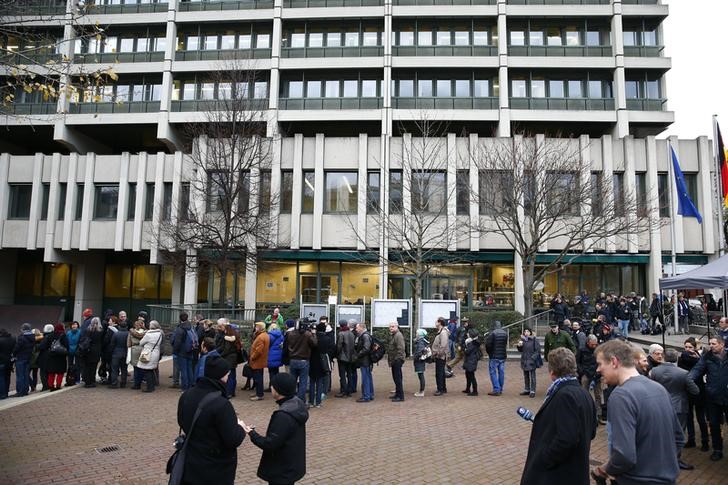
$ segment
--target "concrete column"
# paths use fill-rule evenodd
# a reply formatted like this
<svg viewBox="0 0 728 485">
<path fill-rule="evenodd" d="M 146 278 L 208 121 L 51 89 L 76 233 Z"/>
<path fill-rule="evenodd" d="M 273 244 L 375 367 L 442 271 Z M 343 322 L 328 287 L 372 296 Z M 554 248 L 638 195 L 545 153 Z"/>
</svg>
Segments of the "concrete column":
<svg viewBox="0 0 728 485">
<path fill-rule="evenodd" d="M 81 225 L 79 249 L 86 252 L 89 248 L 89 237 L 91 220 L 93 216 L 94 192 L 95 153 L 88 153 L 85 158 L 85 170 L 84 183 L 83 204 L 81 220 Z"/>
<path fill-rule="evenodd" d="M 412 137 L 410 133 L 405 133 L 402 137 L 402 206 L 403 204 L 402 217 L 403 231 L 408 229 L 407 215 L 412 213 L 412 171 L 414 163 L 412 151 Z M 397 248 L 406 250 L 410 249 L 407 241 L 408 237 L 401 237 L 402 248 Z"/>
<path fill-rule="evenodd" d="M 447 224 L 444 228 L 448 233 L 447 251 L 456 251 L 457 247 L 457 235 L 455 231 L 457 227 L 456 181 L 457 173 L 457 155 L 456 138 L 454 133 L 448 133 L 446 141 L 447 171 L 446 181 L 447 199 Z"/>
<path fill-rule="evenodd" d="M 171 299 L 171 305 L 176 306 L 183 304 L 183 293 L 185 281 L 185 268 L 178 265 L 173 266 L 172 292 Z"/>
<path fill-rule="evenodd" d="M 303 147 L 303 134 L 294 134 L 293 165 L 293 179 L 291 219 L 291 227 L 290 234 L 291 236 L 290 249 L 300 249 L 300 233 L 302 205 L 303 178 L 302 169 Z"/>
<path fill-rule="evenodd" d="M 707 137 L 703 136 L 696 139 L 699 165 L 699 176 L 698 180 L 699 198 L 696 202 L 699 210 L 703 218 L 703 222 L 701 226 L 703 239 L 703 253 L 708 254 L 712 254 L 716 252 L 715 241 L 715 230 L 714 225 L 716 221 L 714 217 L 714 200 L 712 184 L 713 179 L 711 171 L 714 167 L 714 163 L 713 159 L 710 155 L 710 142 Z"/>
<path fill-rule="evenodd" d="M 130 152 L 123 152 L 119 160 L 119 191 L 117 211 L 117 217 L 115 227 L 115 237 L 114 250 L 118 252 L 123 251 L 124 247 L 124 240 L 125 226 L 128 215 L 129 183 Z"/>
<path fill-rule="evenodd" d="M 508 61 L 508 53 L 507 48 L 508 44 L 507 35 L 507 24 L 506 20 L 507 4 L 506 0 L 498 0 L 498 17 L 497 22 L 498 44 L 499 68 L 498 80 L 499 88 L 499 122 L 496 136 L 503 137 L 510 137 L 511 135 L 509 100 L 509 84 Z"/>
<path fill-rule="evenodd" d="M 171 151 L 182 147 L 182 142 L 176 131 L 169 122 L 169 113 L 171 110 L 171 104 L 174 82 L 174 76 L 172 71 L 172 67 L 174 63 L 177 40 L 177 33 L 176 16 L 178 4 L 177 0 L 170 0 L 168 6 L 168 13 L 166 25 L 166 44 L 162 75 L 162 86 L 160 104 L 160 110 L 157 129 L 157 136 Z"/>
<path fill-rule="evenodd" d="M 662 250 L 659 209 L 658 178 L 658 167 L 656 141 L 654 136 L 646 137 L 646 168 L 647 200 L 650 226 L 649 230 L 650 250 L 650 257 L 648 267 L 648 278 L 647 283 L 649 293 L 659 292 L 659 280 L 662 276 Z"/>
<path fill-rule="evenodd" d="M 314 196 L 312 247 L 316 250 L 322 248 L 322 226 L 324 199 L 324 147 L 325 139 L 323 133 L 317 133 L 316 137 L 314 161 L 315 166 L 314 185 L 315 189 Z"/>
<path fill-rule="evenodd" d="M 15 303 L 15 287 L 17 267 L 17 256 L 18 250 L 14 249 L 5 249 L 0 251 L 0 265 L 2 265 L 3 271 L 3 278 L 0 278 L 0 305 L 11 305 Z"/>
<path fill-rule="evenodd" d="M 59 202 L 65 206 L 65 201 L 59 201 L 59 184 L 61 157 L 60 153 L 54 153 L 51 162 L 51 168 L 49 192 L 49 204 L 45 230 L 44 261 L 51 261 L 53 257 L 56 223 L 58 215 Z"/>
<path fill-rule="evenodd" d="M 542 168 L 543 163 L 545 160 L 544 156 L 538 155 L 536 161 L 536 171 L 537 173 L 535 179 L 536 191 L 542 191 L 547 189 L 544 186 L 545 178 L 545 174 Z M 544 134 L 537 134 L 535 138 L 536 148 L 536 153 L 540 154 L 545 152 L 543 147 L 546 142 Z M 548 251 L 548 241 L 545 240 L 539 245 L 538 252 L 544 252 Z M 546 209 L 544 205 L 546 202 L 542 197 L 541 202 L 542 206 L 537 210 L 542 213 L 545 213 Z"/>
<path fill-rule="evenodd" d="M 626 105 L 624 51 L 623 42 L 622 15 L 622 3 L 616 0 L 613 4 L 613 14 L 611 24 L 611 38 L 615 63 L 615 68 L 613 80 L 613 93 L 617 115 L 617 123 L 615 127 L 613 135 L 617 138 L 622 138 L 629 135 L 629 119 Z"/>
<path fill-rule="evenodd" d="M 40 219 L 42 208 L 43 192 L 42 177 L 44 157 L 43 153 L 36 153 L 34 158 L 31 203 L 30 208 L 26 246 L 27 250 L 33 250 L 37 248 L 38 223 Z"/>
<path fill-rule="evenodd" d="M 479 192 L 479 169 L 475 162 L 478 155 L 478 134 L 469 134 L 469 185 L 471 194 L 478 194 L 478 197 L 470 197 L 469 210 L 469 216 L 471 228 L 470 231 L 470 251 L 478 252 L 480 248 L 480 231 L 475 230 L 479 225 L 480 221 L 479 206 L 479 198 L 484 195 Z"/>
<path fill-rule="evenodd" d="M 162 217 L 162 207 L 164 188 L 164 178 L 165 155 L 163 152 L 157 153 L 155 171 L 154 204 L 152 220 L 152 233 L 150 237 L 150 264 L 159 264 L 159 250 L 160 228 Z"/>
<path fill-rule="evenodd" d="M 358 157 L 358 180 L 357 203 L 357 250 L 363 250 L 366 248 L 367 230 L 367 179 L 368 173 L 367 168 L 368 150 L 368 138 L 367 134 L 359 134 Z"/>
<path fill-rule="evenodd" d="M 0 249 L 2 249 L 3 245 L 4 224 L 8 216 L 9 198 L 8 176 L 10 159 L 10 153 L 2 153 L 0 156 Z"/>
<path fill-rule="evenodd" d="M 270 248 L 279 246 L 279 222 L 281 198 L 281 193 L 282 177 L 281 173 L 282 139 L 280 136 L 276 136 L 271 142 L 270 151 L 271 149 L 271 192 L 272 196 L 271 200 L 270 217 L 269 223 L 271 230 L 269 231 L 272 235 L 269 241 Z"/>
<path fill-rule="evenodd" d="M 634 140 L 632 136 L 628 136 L 622 139 L 624 154 L 624 186 L 626 190 L 624 194 L 624 198 L 626 202 L 626 207 L 631 207 L 631 210 L 624 215 L 633 222 L 638 218 L 637 210 L 635 160 L 634 145 Z M 627 247 L 629 253 L 638 253 L 638 234 L 631 230 L 627 237 Z"/>
<path fill-rule="evenodd" d="M 67 251 L 71 250 L 73 228 L 77 206 L 77 191 L 79 190 L 77 182 L 78 163 L 79 153 L 71 153 L 69 157 L 67 180 L 67 188 L 64 215 L 62 245 L 62 250 Z"/>
<path fill-rule="evenodd" d="M 590 186 L 591 182 L 591 173 L 592 163 L 590 155 L 590 139 L 589 135 L 581 135 L 579 138 L 579 145 L 581 170 L 579 175 L 581 186 L 584 187 Z M 590 201 L 584 198 L 578 212 L 584 217 L 591 217 L 591 205 Z M 587 252 L 593 252 L 592 244 L 594 243 L 593 238 L 585 238 L 583 246 L 587 248 Z"/>
<path fill-rule="evenodd" d="M 245 309 L 254 309 L 257 298 L 257 266 L 254 264 L 247 264 L 246 267 L 245 290 Z"/>
<path fill-rule="evenodd" d="M 192 305 L 197 304 L 198 278 L 197 271 L 198 271 L 197 258 L 197 253 L 195 249 L 188 249 L 186 257 L 187 261 L 185 266 L 184 297 L 183 303 L 186 305 Z"/>
<path fill-rule="evenodd" d="M 523 262 L 521 256 L 516 252 L 514 252 L 514 310 L 523 314 L 525 311 L 524 294 L 525 294 L 523 274 Z"/>
<path fill-rule="evenodd" d="M 605 187 L 612 188 L 612 190 L 604 190 L 606 198 L 604 206 L 608 208 L 614 207 L 613 176 L 613 168 L 614 164 L 613 159 L 613 141 L 611 135 L 604 135 L 602 138 L 602 184 L 605 184 Z M 616 250 L 616 244 L 614 236 L 605 237 L 605 249 L 607 253 L 614 253 Z"/>
<path fill-rule="evenodd" d="M 135 207 L 133 227 L 132 248 L 133 251 L 141 251 L 142 245 L 142 240 L 146 193 L 146 179 L 147 163 L 148 157 L 146 152 L 139 152 L 137 160 L 136 191 L 135 194 Z"/>
<path fill-rule="evenodd" d="M 379 298 L 386 298 L 388 293 L 388 251 L 389 243 L 388 239 L 389 209 L 389 178 L 391 158 L 390 134 L 382 134 L 381 139 L 381 143 L 380 156 L 383 162 L 380 171 L 380 204 L 383 224 L 379 227 L 379 258 L 380 262 L 379 287 Z"/>
<path fill-rule="evenodd" d="M 75 264 L 76 272 L 76 279 L 75 296 L 73 316 L 74 320 L 81 321 L 81 315 L 84 308 L 93 308 L 94 314 L 98 316 L 103 314 L 103 295 L 105 262 L 103 254 L 95 253 L 84 253 L 83 258 L 79 258 L 80 263 Z"/>
</svg>

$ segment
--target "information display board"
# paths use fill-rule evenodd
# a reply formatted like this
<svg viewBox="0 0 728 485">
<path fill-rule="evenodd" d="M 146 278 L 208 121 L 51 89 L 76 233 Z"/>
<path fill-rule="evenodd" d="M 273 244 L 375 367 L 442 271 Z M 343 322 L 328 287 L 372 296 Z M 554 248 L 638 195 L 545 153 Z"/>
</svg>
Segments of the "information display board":
<svg viewBox="0 0 728 485">
<path fill-rule="evenodd" d="M 443 317 L 447 320 L 449 320 L 460 315 L 460 300 L 420 300 L 419 317 L 419 328 L 434 328 L 436 322 L 439 317 Z"/>
<path fill-rule="evenodd" d="M 365 309 L 364 305 L 356 305 L 342 304 L 336 306 L 336 310 L 335 314 L 336 316 L 334 323 L 337 327 L 342 320 L 347 321 L 353 319 L 357 322 L 363 322 L 365 318 Z"/>
<path fill-rule="evenodd" d="M 328 304 L 313 304 L 303 303 L 300 307 L 300 316 L 301 318 L 305 317 L 318 321 L 320 317 L 324 316 L 328 318 L 329 317 L 328 308 Z"/>
<path fill-rule="evenodd" d="M 371 315 L 372 327 L 388 327 L 391 322 L 397 322 L 400 327 L 411 327 L 411 314 L 412 302 L 408 299 L 373 299 L 371 305 Z"/>
</svg>

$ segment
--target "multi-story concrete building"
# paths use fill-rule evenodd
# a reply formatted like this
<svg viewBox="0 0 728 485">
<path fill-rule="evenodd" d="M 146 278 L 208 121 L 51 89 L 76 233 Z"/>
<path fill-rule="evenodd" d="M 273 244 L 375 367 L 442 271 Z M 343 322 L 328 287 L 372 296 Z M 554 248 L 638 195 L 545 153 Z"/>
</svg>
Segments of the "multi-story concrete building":
<svg viewBox="0 0 728 485">
<path fill-rule="evenodd" d="M 243 90 L 263 107 L 261 119 L 276 146 L 267 183 L 282 202 L 274 212 L 277 243 L 261 254 L 267 264 L 228 276 L 228 303 L 250 309 L 258 303 L 318 302 L 336 294 L 339 302 L 411 296 L 409 277 L 388 271 L 354 234 L 378 230 L 366 215 L 367 196 L 390 197 L 378 182 L 402 176 L 397 164 L 412 124 L 422 118 L 447 121 L 449 134 L 440 140 L 447 148 L 466 153 L 485 139 L 530 134 L 570 137 L 592 161 L 593 169 L 619 193 L 632 193 L 677 229 L 676 250 L 682 263 L 701 264 L 717 251 L 718 234 L 712 190 L 714 173 L 710 140 L 672 140 L 694 201 L 705 218 L 703 225 L 669 212 L 667 141 L 655 139 L 675 118 L 667 108 L 665 76 L 671 60 L 664 56 L 662 24 L 669 10 L 657 0 L 244 0 L 202 1 L 100 0 L 79 20 L 70 21 L 75 1 L 48 0 L 38 6 L 39 18 L 26 17 L 23 27 L 64 41 L 34 54 L 45 59 L 71 58 L 91 71 L 111 65 L 119 80 L 99 89 L 44 101 L 34 94 L 18 92 L 0 142 L 0 259 L 6 271 L 0 286 L 0 302 L 65 305 L 67 318 L 78 318 L 83 307 L 138 310 L 149 303 L 201 303 L 218 301 L 216 275 L 164 264 L 152 233 L 181 193 L 189 173 L 181 135 L 185 124 L 201 120 L 209 104 L 231 88 L 213 74 L 233 60 L 243 69 L 256 71 Z M 671 249 L 669 223 L 663 229 L 582 257 L 544 282 L 546 293 L 654 291 Z M 463 252 L 466 262 L 446 265 L 427 278 L 424 297 L 455 295 L 469 308 L 488 294 L 494 303 L 519 309 L 523 284 L 512 249 L 498 238 L 470 237 L 441 250 Z M 344 206 L 328 208 L 323 195 L 345 183 L 351 194 Z M 73 40 L 79 23 L 101 24 L 105 36 Z M 443 184 L 454 172 L 474 169 L 454 156 L 443 162 Z M 27 48 L 22 35 L 1 40 L 12 63 L 12 51 Z M 477 210 L 461 213 L 453 206 L 447 217 L 479 217 Z M 543 262 L 557 248 L 543 247 Z M 354 225 L 344 221 L 358 212 Z"/>
</svg>

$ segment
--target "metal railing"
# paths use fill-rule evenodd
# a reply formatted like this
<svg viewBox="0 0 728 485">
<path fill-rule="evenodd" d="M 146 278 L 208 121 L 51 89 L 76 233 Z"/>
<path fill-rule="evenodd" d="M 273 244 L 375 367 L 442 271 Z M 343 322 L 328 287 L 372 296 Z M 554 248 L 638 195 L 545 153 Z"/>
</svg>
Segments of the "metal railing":
<svg viewBox="0 0 728 485">
<path fill-rule="evenodd" d="M 11 103 L 4 107 L 5 110 L 13 112 L 16 115 L 30 115 L 51 114 L 55 114 L 57 109 L 57 103 L 55 102 L 33 103 Z"/>
<path fill-rule="evenodd" d="M 186 51 L 184 50 L 176 51 L 175 56 L 176 61 L 220 60 L 237 59 L 270 59 L 271 55 L 271 48 L 261 48 L 259 49 L 225 49 L 203 50 L 194 50 Z"/>
<path fill-rule="evenodd" d="M 624 4 L 638 4 L 651 5 L 655 5 L 659 4 L 659 0 L 622 0 L 623 5 Z"/>
<path fill-rule="evenodd" d="M 62 60 L 62 55 L 59 53 L 26 52 L 23 53 L 23 54 L 12 52 L 4 53 L 0 56 L 0 63 L 11 65 L 20 64 L 27 64 L 30 60 L 38 64 L 57 63 Z"/>
<path fill-rule="evenodd" d="M 280 98 L 279 103 L 280 109 L 289 110 L 332 110 L 355 109 L 379 109 L 383 107 L 383 102 L 382 98 L 366 98 L 353 97 L 349 98 Z"/>
<path fill-rule="evenodd" d="M 646 46 L 624 46 L 624 55 L 630 57 L 663 57 L 664 46 Z"/>
<path fill-rule="evenodd" d="M 479 56 L 485 57 L 498 55 L 498 48 L 495 46 L 474 46 L 392 46 L 392 55 L 399 56 L 464 56 L 468 57 Z"/>
<path fill-rule="evenodd" d="M 660 111 L 664 110 L 664 105 L 667 100 L 665 99 L 652 99 L 640 98 L 638 99 L 627 99 L 626 102 L 628 110 L 645 111 Z"/>
<path fill-rule="evenodd" d="M 614 110 L 614 99 L 610 98 L 528 98 L 510 97 L 510 109 L 533 109 L 546 110 L 605 111 Z"/>
<path fill-rule="evenodd" d="M 187 313 L 191 321 L 197 315 L 202 315 L 203 319 L 209 319 L 215 322 L 220 318 L 226 318 L 232 323 L 236 325 L 243 330 L 248 332 L 252 329 L 253 324 L 256 320 L 256 309 L 213 307 L 205 305 L 148 305 L 148 311 L 150 319 L 158 321 L 163 330 L 167 333 L 174 330 L 180 321 L 179 318 L 181 313 Z"/>
<path fill-rule="evenodd" d="M 515 328 L 520 328 L 520 332 L 519 335 L 521 335 L 528 322 L 534 322 L 530 327 L 533 335 L 537 337 L 539 335 L 538 331 L 539 327 L 549 327 L 550 321 L 550 315 L 554 310 L 549 309 L 522 319 L 511 323 L 500 328 L 507 331 L 508 339 L 507 348 L 511 347 L 510 343 L 511 339 L 510 335 L 511 333 L 510 329 Z M 484 336 L 489 334 L 491 332 L 485 332 Z"/>
<path fill-rule="evenodd" d="M 281 58 L 287 58 L 329 57 L 375 57 L 383 55 L 383 46 L 343 46 L 341 47 L 285 47 L 281 49 Z"/>
<path fill-rule="evenodd" d="M 321 7 L 348 7 L 371 6 L 382 6 L 385 2 L 382 0 L 284 0 L 283 5 L 287 8 L 298 8 Z"/>
<path fill-rule="evenodd" d="M 424 6 L 431 5 L 495 5 L 498 0 L 393 0 L 393 5 L 401 6 L 412 5 Z"/>
<path fill-rule="evenodd" d="M 498 109 L 498 98 L 492 97 L 482 98 L 472 97 L 392 97 L 392 106 L 396 109 Z"/>
<path fill-rule="evenodd" d="M 229 106 L 230 100 L 173 100 L 171 103 L 171 112 L 187 112 L 206 111 L 225 110 Z M 247 105 L 240 108 L 244 107 L 251 111 L 256 111 L 267 110 L 269 105 L 269 98 L 259 98 L 246 101 Z"/>
<path fill-rule="evenodd" d="M 610 0 L 508 0 L 507 3 L 511 5 L 606 5 L 610 4 Z"/>
<path fill-rule="evenodd" d="M 222 0 L 220 1 L 183 1 L 178 4 L 179 11 L 183 12 L 188 11 L 210 11 L 260 9 L 272 9 L 274 4 L 273 0 Z"/>
<path fill-rule="evenodd" d="M 71 103 L 69 106 L 69 113 L 74 114 L 120 113 L 134 113 L 157 112 L 160 110 L 160 101 L 135 101 L 133 102 L 91 102 Z"/>
<path fill-rule="evenodd" d="M 511 56 L 535 56 L 558 57 L 607 57 L 612 55 L 612 47 L 608 45 L 604 46 L 591 46 L 582 45 L 578 46 L 508 46 L 508 54 Z"/>
<path fill-rule="evenodd" d="M 164 51 L 155 51 L 151 52 L 126 52 L 104 53 L 96 53 L 74 54 L 74 62 L 97 63 L 113 63 L 118 62 L 122 63 L 131 62 L 160 62 L 164 60 Z"/>
<path fill-rule="evenodd" d="M 136 13 L 143 13 L 168 12 L 168 4 L 166 3 L 147 3 L 115 5 L 111 4 L 107 5 L 103 4 L 87 4 L 85 11 L 90 14 L 113 14 Z"/>
</svg>

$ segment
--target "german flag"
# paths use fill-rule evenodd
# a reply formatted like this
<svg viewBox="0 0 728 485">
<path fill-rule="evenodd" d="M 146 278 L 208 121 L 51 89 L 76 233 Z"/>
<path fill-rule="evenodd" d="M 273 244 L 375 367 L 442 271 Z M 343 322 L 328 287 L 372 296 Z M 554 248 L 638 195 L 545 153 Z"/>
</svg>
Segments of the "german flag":
<svg viewBox="0 0 728 485">
<path fill-rule="evenodd" d="M 718 153 L 717 155 L 721 172 L 722 190 L 722 194 L 724 202 L 724 206 L 728 209 L 728 150 L 723 142 L 719 126 L 716 120 L 717 140 L 717 147 Z"/>
</svg>

